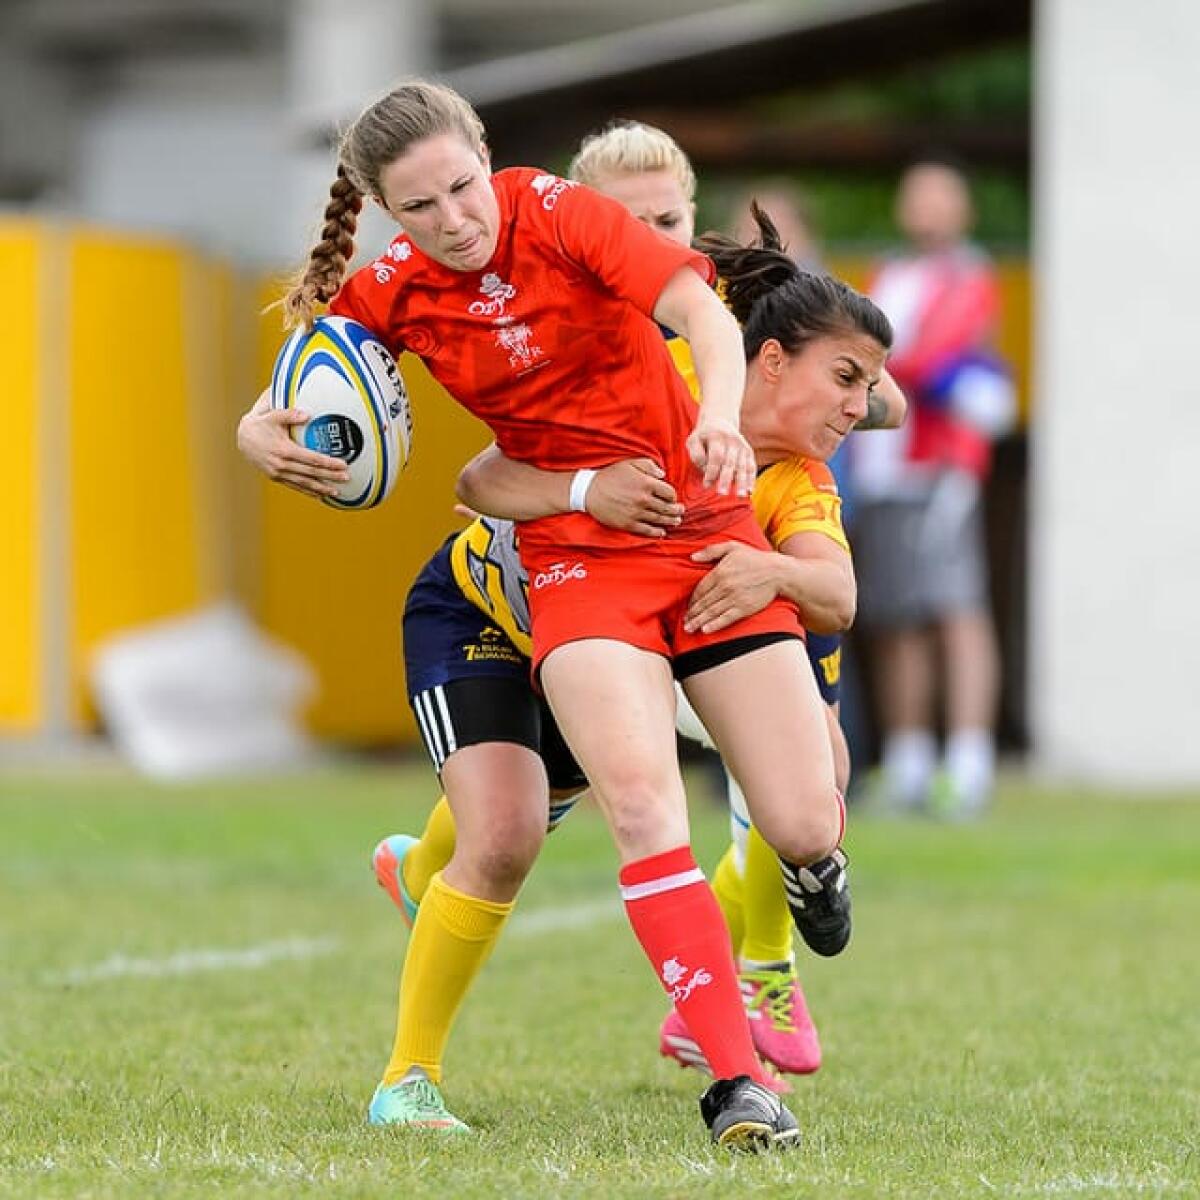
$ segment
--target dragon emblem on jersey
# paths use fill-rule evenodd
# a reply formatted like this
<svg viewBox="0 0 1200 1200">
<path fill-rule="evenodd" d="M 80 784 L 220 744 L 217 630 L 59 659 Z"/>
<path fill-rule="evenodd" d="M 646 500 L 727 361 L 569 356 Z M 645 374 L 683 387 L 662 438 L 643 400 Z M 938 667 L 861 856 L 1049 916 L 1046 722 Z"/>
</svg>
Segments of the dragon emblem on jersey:
<svg viewBox="0 0 1200 1200">
<path fill-rule="evenodd" d="M 528 324 L 520 323 L 500 327 L 496 330 L 495 337 L 496 343 L 508 356 L 509 367 L 523 371 L 531 368 L 537 360 L 543 357 L 543 350 L 533 342 L 533 331 Z"/>
<path fill-rule="evenodd" d="M 467 310 L 473 315 L 498 317 L 504 315 L 506 304 L 516 296 L 517 290 L 512 284 L 504 282 L 498 274 L 491 271 L 482 277 L 480 290 L 485 299 L 473 301 Z"/>
</svg>

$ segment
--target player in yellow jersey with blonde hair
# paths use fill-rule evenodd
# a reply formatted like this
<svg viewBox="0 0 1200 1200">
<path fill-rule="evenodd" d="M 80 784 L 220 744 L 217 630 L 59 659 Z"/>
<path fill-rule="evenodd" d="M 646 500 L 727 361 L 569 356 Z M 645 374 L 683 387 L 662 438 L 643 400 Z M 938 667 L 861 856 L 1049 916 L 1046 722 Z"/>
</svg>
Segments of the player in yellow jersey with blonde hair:
<svg viewBox="0 0 1200 1200">
<path fill-rule="evenodd" d="M 833 634 L 845 627 L 854 611 L 854 584 L 836 489 L 823 462 L 853 423 L 893 424 L 903 415 L 903 398 L 887 384 L 866 402 L 866 417 L 845 403 L 859 404 L 868 382 L 863 354 L 824 371 L 825 392 L 838 385 L 843 391 L 807 408 L 811 418 L 799 433 L 805 456 L 790 445 L 798 430 L 769 418 L 770 388 L 742 411 L 752 446 L 756 427 L 766 459 L 754 496 L 756 512 L 774 547 L 787 545 L 784 584 L 760 578 L 741 553 L 727 553 L 696 594 L 696 622 L 728 624 L 769 587 L 782 586 L 800 603 L 807 627 Z M 424 740 L 439 770 L 453 743 L 472 737 L 472 712 L 459 687 L 455 715 L 448 713 L 446 683 L 436 663 L 439 639 L 457 590 L 488 621 L 483 630 L 441 639 L 450 652 L 471 655 L 469 671 L 508 671 L 511 656 L 530 654 L 524 579 L 510 521 L 481 517 L 451 540 L 413 591 L 410 642 L 423 645 L 409 657 L 409 688 Z M 821 1050 L 795 974 L 789 909 L 775 856 L 750 828 L 733 782 L 735 839 L 713 882 L 741 959 L 742 983 L 757 1050 L 780 1069 L 799 1073 L 817 1069 Z M 650 462 L 613 464 L 580 489 L 580 478 L 536 472 L 486 453 L 465 469 L 461 487 L 474 506 L 525 517 L 582 504 L 599 520 L 656 537 L 671 527 L 679 512 L 670 488 L 658 479 Z M 588 138 L 572 166 L 572 176 L 620 200 L 641 220 L 680 242 L 692 239 L 695 178 L 684 154 L 666 133 L 627 122 Z M 380 843 L 374 855 L 376 874 L 410 923 L 430 881 L 450 859 L 455 843 L 454 821 L 443 796 L 419 839 L 396 834 Z M 486 736 L 539 748 L 550 787 L 549 826 L 558 824 L 585 781 L 562 744 L 544 704 L 536 724 L 515 696 L 505 706 L 490 702 Z M 660 1036 L 660 1050 L 687 1065 L 705 1065 L 680 1018 L 672 1011 Z M 828 702 L 837 648 L 824 645 L 813 667 Z M 816 310 L 845 303 L 847 288 L 815 280 Z M 668 332 L 670 349 L 684 377 L 692 375 L 688 346 Z M 436 1013 L 442 986 L 432 969 L 421 1013 Z M 844 788 L 849 762 L 841 743 L 838 784 Z M 498 729 L 496 709 L 521 728 Z M 778 277 L 787 256 L 767 254 Z M 830 733 L 842 739 L 835 718 Z"/>
</svg>

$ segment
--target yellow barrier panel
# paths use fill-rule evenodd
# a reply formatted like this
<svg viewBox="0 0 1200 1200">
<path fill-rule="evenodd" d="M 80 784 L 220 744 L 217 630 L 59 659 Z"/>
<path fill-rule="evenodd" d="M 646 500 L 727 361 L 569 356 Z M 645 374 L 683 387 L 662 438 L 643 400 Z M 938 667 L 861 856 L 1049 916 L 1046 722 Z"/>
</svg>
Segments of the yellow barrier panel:
<svg viewBox="0 0 1200 1200">
<path fill-rule="evenodd" d="M 39 493 L 42 426 L 38 418 L 40 379 L 38 358 L 41 339 L 41 290 L 39 284 L 39 258 L 44 232 L 37 226 L 24 221 L 0 225 L 0 273 L 6 283 L 0 295 L 0 357 L 5 371 L 3 410 L 6 439 L 17 451 L 8 457 L 0 487 L 0 561 L 3 565 L 0 581 L 0 732 L 31 733 L 40 725 L 43 705 L 41 667 L 43 594 L 39 555 L 43 535 Z"/>
<path fill-rule="evenodd" d="M 108 634 L 187 611 L 215 598 L 215 572 L 202 561 L 203 548 L 213 544 L 205 532 L 196 467 L 196 435 L 192 418 L 188 339 L 198 335 L 185 290 L 195 266 L 190 255 L 173 244 L 83 231 L 72 236 L 70 248 L 70 501 L 72 578 L 71 669 L 77 716 L 87 716 L 84 683 L 88 654 Z M 211 352 L 211 343 L 196 352 Z"/>
<path fill-rule="evenodd" d="M 1019 417 L 1021 426 L 1028 426 L 1032 407 L 1031 366 L 1032 359 L 1033 299 L 1028 262 L 1007 259 L 998 261 L 998 270 L 1001 293 L 1001 324 L 996 349 L 1013 370 L 1018 391 Z"/>
</svg>

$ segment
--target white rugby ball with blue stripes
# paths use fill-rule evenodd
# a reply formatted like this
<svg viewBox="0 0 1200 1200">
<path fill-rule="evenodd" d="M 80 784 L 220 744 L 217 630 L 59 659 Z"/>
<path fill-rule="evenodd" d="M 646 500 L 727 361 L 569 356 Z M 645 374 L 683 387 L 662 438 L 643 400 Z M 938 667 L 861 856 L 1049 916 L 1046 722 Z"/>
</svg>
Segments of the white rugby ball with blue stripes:
<svg viewBox="0 0 1200 1200">
<path fill-rule="evenodd" d="M 288 339 L 277 357 L 272 376 L 271 399 L 273 408 L 301 410 L 311 418 L 304 425 L 292 427 L 292 437 L 305 447 L 343 460 L 351 476 L 326 503 L 342 509 L 367 509 L 387 498 L 410 453 L 412 425 L 408 394 L 394 358 L 374 334 L 359 323 L 341 316 L 318 317 L 311 330 L 299 329 Z"/>
</svg>

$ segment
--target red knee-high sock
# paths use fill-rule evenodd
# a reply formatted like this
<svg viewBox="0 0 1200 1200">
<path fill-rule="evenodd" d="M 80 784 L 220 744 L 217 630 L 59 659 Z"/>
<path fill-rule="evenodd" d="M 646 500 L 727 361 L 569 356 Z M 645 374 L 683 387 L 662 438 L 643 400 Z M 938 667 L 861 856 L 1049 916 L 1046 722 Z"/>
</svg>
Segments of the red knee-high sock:
<svg viewBox="0 0 1200 1200">
<path fill-rule="evenodd" d="M 762 1081 L 762 1072 L 754 1050 L 738 984 L 727 931 L 717 902 L 688 845 L 627 864 L 620 872 L 621 891 L 632 928 L 664 986 L 718 1079 L 745 1074 Z"/>
</svg>

